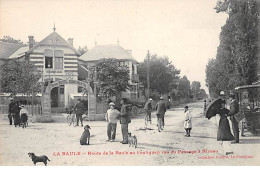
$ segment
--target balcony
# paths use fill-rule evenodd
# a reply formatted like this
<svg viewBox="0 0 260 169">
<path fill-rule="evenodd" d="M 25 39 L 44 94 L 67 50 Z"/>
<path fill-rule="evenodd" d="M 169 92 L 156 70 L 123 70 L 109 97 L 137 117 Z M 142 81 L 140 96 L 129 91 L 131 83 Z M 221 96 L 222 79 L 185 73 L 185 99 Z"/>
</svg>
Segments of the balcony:
<svg viewBox="0 0 260 169">
<path fill-rule="evenodd" d="M 139 75 L 137 74 L 132 74 L 132 79 L 130 80 L 134 83 L 138 83 L 139 81 Z"/>
</svg>

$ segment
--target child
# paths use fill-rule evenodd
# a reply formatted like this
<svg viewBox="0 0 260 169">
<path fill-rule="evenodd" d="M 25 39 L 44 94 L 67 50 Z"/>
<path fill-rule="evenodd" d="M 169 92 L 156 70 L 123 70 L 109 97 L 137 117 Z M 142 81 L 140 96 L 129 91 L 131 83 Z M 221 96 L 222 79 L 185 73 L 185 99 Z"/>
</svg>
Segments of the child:
<svg viewBox="0 0 260 169">
<path fill-rule="evenodd" d="M 89 129 L 91 129 L 89 125 L 86 125 L 84 128 L 84 132 L 83 132 L 81 137 L 80 140 L 80 145 L 89 145 L 90 135 Z"/>
<path fill-rule="evenodd" d="M 28 122 L 28 114 L 27 116 L 28 112 L 24 107 L 24 105 L 21 105 L 20 108 L 21 108 L 20 113 L 22 127 L 25 128 L 26 126 L 27 124 L 28 126 L 27 120 Z"/>
<path fill-rule="evenodd" d="M 184 136 L 189 137 L 190 137 L 190 132 L 192 128 L 191 115 L 188 109 L 188 106 L 185 106 L 184 116 L 185 118 L 184 124 L 184 128 L 186 131 L 186 135 Z"/>
</svg>

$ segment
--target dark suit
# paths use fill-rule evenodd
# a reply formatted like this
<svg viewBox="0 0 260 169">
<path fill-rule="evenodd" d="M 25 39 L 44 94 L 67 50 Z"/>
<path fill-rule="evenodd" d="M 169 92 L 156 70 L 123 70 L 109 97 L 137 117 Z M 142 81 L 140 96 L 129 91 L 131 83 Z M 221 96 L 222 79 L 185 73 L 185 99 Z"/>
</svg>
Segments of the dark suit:
<svg viewBox="0 0 260 169">
<path fill-rule="evenodd" d="M 82 116 L 84 113 L 84 105 L 80 100 L 74 107 L 75 112 L 76 116 L 77 124 L 75 125 L 79 125 L 79 120 L 80 120 L 82 127 L 83 125 L 83 121 Z"/>
<path fill-rule="evenodd" d="M 131 123 L 131 120 L 129 116 L 129 111 L 128 113 L 127 107 L 126 105 L 122 105 L 120 115 L 119 113 L 121 128 L 123 138 L 123 142 L 126 143 L 128 143 L 128 124 Z"/>
<path fill-rule="evenodd" d="M 238 123 L 239 123 L 236 119 L 234 115 L 238 113 L 239 111 L 239 105 L 238 103 L 235 99 L 231 101 L 230 110 L 230 114 L 229 112 L 231 123 L 232 121 L 232 128 L 236 144 L 237 143 L 239 143 L 239 128 Z"/>
<path fill-rule="evenodd" d="M 163 125 L 163 127 L 165 123 L 164 122 L 164 116 L 167 109 L 164 101 L 162 100 L 161 100 L 157 103 L 156 107 L 157 113 L 156 111 L 157 119 L 158 120 L 160 116 L 162 119 Z"/>
<path fill-rule="evenodd" d="M 8 116 L 9 120 L 9 124 L 12 125 L 12 118 L 14 117 L 12 117 L 14 114 L 14 108 L 16 103 L 13 101 L 9 104 L 9 112 Z"/>
</svg>

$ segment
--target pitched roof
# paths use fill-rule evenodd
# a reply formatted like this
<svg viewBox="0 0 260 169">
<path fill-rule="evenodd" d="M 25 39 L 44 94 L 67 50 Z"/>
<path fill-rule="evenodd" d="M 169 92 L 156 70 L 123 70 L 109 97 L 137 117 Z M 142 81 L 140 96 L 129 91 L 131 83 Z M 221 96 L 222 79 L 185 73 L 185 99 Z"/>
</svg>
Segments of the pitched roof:
<svg viewBox="0 0 260 169">
<path fill-rule="evenodd" d="M 22 47 L 26 46 L 23 44 L 18 44 L 6 42 L 1 42 L 0 40 L 0 59 L 7 59 L 15 52 Z"/>
<path fill-rule="evenodd" d="M 54 46 L 52 45 L 60 46 L 64 46 L 68 47 L 74 51 L 77 55 L 80 55 L 80 53 L 73 47 L 69 45 L 67 41 L 63 38 L 56 32 L 53 32 L 37 44 L 30 49 L 27 53 L 31 53 L 34 49 L 40 46 Z"/>
<path fill-rule="evenodd" d="M 131 54 L 130 54 L 120 46 L 118 45 L 98 45 L 96 46 L 81 56 L 80 57 L 81 60 L 86 61 L 96 61 L 105 58 L 114 58 L 120 60 L 129 60 L 137 62 L 135 58 L 133 58 Z"/>
<path fill-rule="evenodd" d="M 9 57 L 9 59 L 11 59 L 18 58 L 22 56 L 29 50 L 29 46 L 24 46 L 26 47 L 22 47 L 20 48 Z"/>
</svg>

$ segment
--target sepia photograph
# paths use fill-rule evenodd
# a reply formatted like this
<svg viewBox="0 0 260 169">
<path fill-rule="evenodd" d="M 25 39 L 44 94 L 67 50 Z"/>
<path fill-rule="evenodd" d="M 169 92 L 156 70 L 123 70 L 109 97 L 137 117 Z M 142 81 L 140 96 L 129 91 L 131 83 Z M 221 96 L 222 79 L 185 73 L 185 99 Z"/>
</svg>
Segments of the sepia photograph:
<svg viewBox="0 0 260 169">
<path fill-rule="evenodd" d="M 0 166 L 209 166 L 260 166 L 260 0 L 88 0 L 0 0 Z"/>
</svg>

